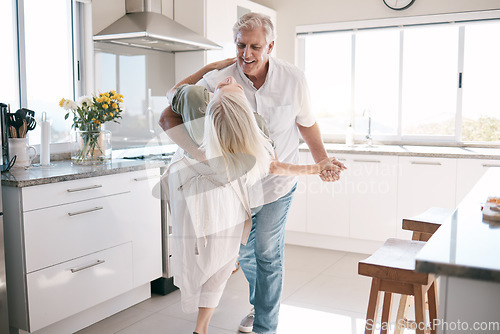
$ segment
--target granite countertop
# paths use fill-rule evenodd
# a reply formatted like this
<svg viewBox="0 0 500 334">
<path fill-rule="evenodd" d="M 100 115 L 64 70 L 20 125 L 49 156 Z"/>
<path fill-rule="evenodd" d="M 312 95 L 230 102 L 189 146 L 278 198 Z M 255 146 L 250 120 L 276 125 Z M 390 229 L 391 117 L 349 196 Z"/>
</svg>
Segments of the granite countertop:
<svg viewBox="0 0 500 334">
<path fill-rule="evenodd" d="M 33 165 L 28 168 L 14 168 L 7 172 L 2 173 L 1 178 L 3 186 L 26 187 L 38 185 L 79 179 L 141 170 L 152 168 L 165 166 L 165 161 L 151 160 L 139 160 L 113 159 L 111 163 L 107 164 L 88 166 L 73 165 L 70 161 L 57 161 L 53 162 L 48 166 Z"/>
<path fill-rule="evenodd" d="M 377 145 L 369 146 L 361 144 L 352 146 L 348 146 L 343 144 L 324 143 L 325 147 L 328 153 L 363 154 L 384 155 L 407 156 L 435 157 L 438 158 L 458 158 L 481 159 L 496 159 L 500 160 L 500 148 L 451 147 L 435 146 L 422 146 L 400 145 Z M 300 145 L 299 149 L 302 151 L 309 151 L 307 146 L 305 143 Z"/>
<path fill-rule="evenodd" d="M 416 270 L 443 275 L 482 280 L 500 282 L 500 231 L 500 222 L 491 222 L 483 219 L 481 208 L 489 196 L 500 196 L 500 168 L 490 168 L 460 204 L 454 213 L 436 232 L 416 257 Z"/>
</svg>

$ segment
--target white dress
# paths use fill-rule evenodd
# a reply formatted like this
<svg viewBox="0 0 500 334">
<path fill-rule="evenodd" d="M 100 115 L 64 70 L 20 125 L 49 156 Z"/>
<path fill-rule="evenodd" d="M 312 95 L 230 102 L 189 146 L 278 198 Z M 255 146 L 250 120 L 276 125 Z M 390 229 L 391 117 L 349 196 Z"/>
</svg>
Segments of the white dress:
<svg viewBox="0 0 500 334">
<path fill-rule="evenodd" d="M 171 254 L 171 262 L 175 285 L 179 287 L 181 292 L 181 304 L 184 312 L 195 312 L 200 307 L 206 307 L 215 308 L 218 304 L 227 281 L 231 274 L 238 256 L 240 243 L 245 242 L 251 227 L 251 215 L 246 190 L 241 179 L 228 183 L 224 181 L 224 176 L 215 174 L 213 169 L 208 166 L 186 156 L 180 148 L 168 169 L 162 177 L 162 187 L 168 191 L 169 204 L 172 221 Z"/>
<path fill-rule="evenodd" d="M 162 177 L 161 184 L 168 198 L 172 224 L 172 234 L 170 246 L 174 284 L 180 288 L 182 309 L 186 312 L 195 312 L 200 307 L 215 308 L 218 304 L 224 288 L 238 258 L 240 243 L 246 244 L 252 224 L 248 191 L 243 178 L 227 183 L 225 175 L 217 174 L 214 169 L 187 156 L 181 148 L 174 156 L 169 167 Z M 178 88 L 172 100 L 172 110 L 181 115 L 188 134 L 194 142 L 200 145 L 203 137 L 205 111 L 209 101 L 208 91 L 204 87 L 184 85 Z M 264 120 L 254 113 L 258 125 L 264 133 L 268 134 Z"/>
</svg>

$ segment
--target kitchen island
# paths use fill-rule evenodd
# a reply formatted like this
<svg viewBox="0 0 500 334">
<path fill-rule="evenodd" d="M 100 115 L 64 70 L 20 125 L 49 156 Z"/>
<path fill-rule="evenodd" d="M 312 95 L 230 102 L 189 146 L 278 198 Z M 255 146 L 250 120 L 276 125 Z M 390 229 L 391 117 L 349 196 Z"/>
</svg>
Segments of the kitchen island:
<svg viewBox="0 0 500 334">
<path fill-rule="evenodd" d="M 417 256 L 416 261 L 416 270 L 429 273 L 435 273 L 440 277 L 439 282 L 440 293 L 438 333 L 446 334 L 477 333 L 500 333 L 500 222 L 490 221 L 483 219 L 482 208 L 489 196 L 500 196 L 500 168 L 490 168 L 483 176 L 458 206 L 454 213 L 438 230 L 432 237 Z"/>
<path fill-rule="evenodd" d="M 150 282 L 162 275 L 161 212 L 159 188 L 160 168 L 164 162 L 115 159 L 109 164 L 90 166 L 76 166 L 67 161 L 56 161 L 49 166 L 33 166 L 27 169 L 17 168 L 2 174 L 7 282 L 10 333 L 38 333 L 63 334 L 72 333 L 151 297 Z"/>
</svg>

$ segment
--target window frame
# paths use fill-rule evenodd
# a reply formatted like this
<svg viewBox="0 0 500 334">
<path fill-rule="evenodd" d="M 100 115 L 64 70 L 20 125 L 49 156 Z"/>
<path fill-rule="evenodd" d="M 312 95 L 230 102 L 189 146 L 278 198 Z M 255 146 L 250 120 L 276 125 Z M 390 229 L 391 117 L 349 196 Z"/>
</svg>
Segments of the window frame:
<svg viewBox="0 0 500 334">
<path fill-rule="evenodd" d="M 296 26 L 296 65 L 305 71 L 305 39 L 310 35 L 346 31 L 352 31 L 352 45 L 351 60 L 353 65 L 355 60 L 355 42 L 356 36 L 355 32 L 359 30 L 387 28 L 400 28 L 400 59 L 397 131 L 397 135 L 376 135 L 375 141 L 387 144 L 426 145 L 449 146 L 461 146 L 500 147 L 500 143 L 488 142 L 465 142 L 461 140 L 462 132 L 462 90 L 458 85 L 458 76 L 457 80 L 457 101 L 455 117 L 455 131 L 453 135 L 432 136 L 420 135 L 402 135 L 402 119 L 403 115 L 402 104 L 402 65 L 404 34 L 403 27 L 442 24 L 455 24 L 494 20 L 500 20 L 500 10 L 488 10 L 484 11 L 444 14 L 367 20 Z M 458 63 L 457 74 L 463 73 L 464 59 L 464 46 L 465 26 L 459 26 L 458 37 Z M 323 133 L 324 141 L 340 142 L 344 141 L 344 134 Z M 353 72 L 351 83 L 351 101 L 354 100 L 355 77 Z M 350 123 L 354 125 L 354 101 L 351 105 Z M 355 134 L 355 141 L 364 142 L 364 134 Z"/>
<path fill-rule="evenodd" d="M 84 95 L 85 83 L 89 80 L 84 80 L 86 72 L 85 55 L 85 46 L 84 44 L 86 32 L 92 26 L 84 27 L 84 24 L 88 24 L 85 20 L 85 16 L 88 16 L 85 10 L 84 6 L 90 6 L 90 0 L 70 0 L 71 4 L 72 51 L 73 77 L 73 100 L 78 96 Z M 17 97 L 20 108 L 26 108 L 28 104 L 26 63 L 25 36 L 25 17 L 24 12 L 25 4 L 25 0 L 12 0 L 13 14 L 13 19 L 15 38 L 15 64 L 17 71 L 16 80 L 17 78 Z M 50 147 L 52 154 L 57 154 L 71 152 L 71 142 L 63 142 L 61 143 L 51 143 Z M 34 145 L 36 148 L 40 145 Z"/>
</svg>

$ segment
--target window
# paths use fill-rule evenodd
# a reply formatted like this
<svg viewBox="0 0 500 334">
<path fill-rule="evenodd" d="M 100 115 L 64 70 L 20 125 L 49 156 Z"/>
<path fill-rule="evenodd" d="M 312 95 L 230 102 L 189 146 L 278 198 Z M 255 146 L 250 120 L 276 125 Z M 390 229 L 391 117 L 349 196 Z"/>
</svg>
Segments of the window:
<svg viewBox="0 0 500 334">
<path fill-rule="evenodd" d="M 356 34 L 355 67 L 354 106 L 356 131 L 361 132 L 367 132 L 368 124 L 367 120 L 368 112 L 377 122 L 372 123 L 371 134 L 382 134 L 397 135 L 398 109 L 398 100 L 394 98 L 399 90 L 399 65 L 400 33 L 398 29 L 381 29 L 379 30 L 365 30 Z"/>
<path fill-rule="evenodd" d="M 173 85 L 174 69 L 174 54 L 172 53 L 141 49 L 122 45 L 113 45 L 105 43 L 94 42 L 95 84 L 96 91 L 104 91 L 115 90 L 124 96 L 125 106 L 119 124 L 112 122 L 106 123 L 106 129 L 112 131 L 112 149 L 121 149 L 156 144 L 159 136 L 163 131 L 159 126 L 157 121 L 168 102 L 165 93 Z"/>
<path fill-rule="evenodd" d="M 375 141 L 401 143 L 500 143 L 500 83 L 497 79 L 500 75 L 500 44 L 497 37 L 500 33 L 500 10 L 485 13 L 450 14 L 428 17 L 403 18 L 298 27 L 300 63 L 304 70 L 310 86 L 313 108 L 325 138 L 341 140 L 349 123 L 353 123 L 357 139 L 363 138 L 368 132 L 368 125 L 371 119 L 371 133 Z"/>
<path fill-rule="evenodd" d="M 455 122 L 457 91 L 458 27 L 454 25 L 429 25 L 431 26 L 412 27 L 404 30 L 403 49 L 402 59 L 403 63 L 402 72 L 402 135 L 425 135 L 452 136 L 455 132 Z"/>
<path fill-rule="evenodd" d="M 331 132 L 337 132 L 346 127 L 350 121 L 351 103 L 351 88 L 350 84 L 351 80 L 351 34 L 340 32 L 329 35 L 318 34 L 309 38 L 305 41 L 308 55 L 305 59 L 305 70 L 310 86 L 312 106 L 326 131 Z M 328 78 L 323 71 L 318 70 L 318 64 L 326 65 L 328 69 Z M 335 109 L 331 108 L 334 103 Z M 333 109 L 336 113 L 331 113 Z"/>
<path fill-rule="evenodd" d="M 18 86 L 18 82 L 16 66 L 17 62 L 17 56 L 15 51 L 17 48 L 15 36 L 15 26 L 13 2 L 11 1 L 0 1 L 0 12 L 4 14 L 0 20 L 0 45 L 2 45 L 3 49 L 0 53 L 0 71 L 1 75 L 0 86 L 0 102 L 3 103 L 10 104 L 11 110 L 16 111 L 19 107 Z"/>
<path fill-rule="evenodd" d="M 500 83 L 498 79 L 500 75 L 500 43 L 497 38 L 500 33 L 500 22 L 488 22 L 480 24 L 471 24 L 465 28 L 463 85 L 462 116 L 462 138 L 466 141 L 500 141 Z"/>
<path fill-rule="evenodd" d="M 2 51 L 0 66 L 3 79 L 1 85 L 2 99 L 11 104 L 11 112 L 15 112 L 21 106 L 35 111 L 37 120 L 41 118 L 42 112 L 46 112 L 48 117 L 52 122 L 52 143 L 69 141 L 70 120 L 64 121 L 64 113 L 58 104 L 62 97 L 75 99 L 75 95 L 80 96 L 78 81 L 75 76 L 77 65 L 76 55 L 78 42 L 75 37 L 77 24 L 75 20 L 76 12 L 80 5 L 76 2 L 64 0 L 52 0 L 48 12 L 46 2 L 37 0 L 9 1 L 1 1 L 0 7 L 1 13 L 12 13 L 4 16 L 0 22 L 2 32 L 0 40 L 6 49 Z M 33 131 L 28 132 L 30 144 L 40 144 L 40 128 L 36 127 Z M 21 83 L 15 86 L 12 82 Z M 5 78 L 4 73 L 7 73 L 7 81 Z M 19 66 L 13 67 L 13 63 Z"/>
</svg>

